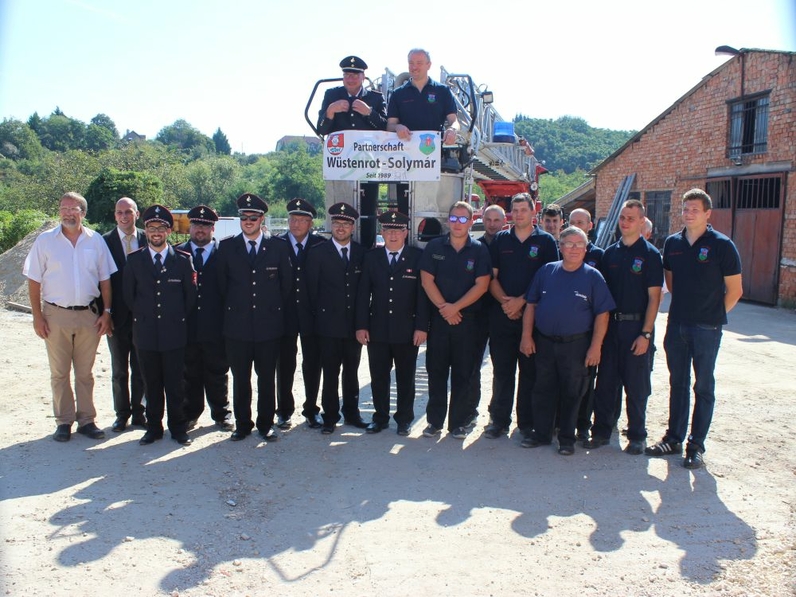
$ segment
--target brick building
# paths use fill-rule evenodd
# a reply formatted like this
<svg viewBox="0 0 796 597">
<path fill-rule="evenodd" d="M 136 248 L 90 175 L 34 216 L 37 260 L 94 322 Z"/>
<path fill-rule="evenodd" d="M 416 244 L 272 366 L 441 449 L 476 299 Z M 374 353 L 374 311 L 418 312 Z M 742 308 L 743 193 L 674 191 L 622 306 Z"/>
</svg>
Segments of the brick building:
<svg viewBox="0 0 796 597">
<path fill-rule="evenodd" d="M 608 214 L 623 182 L 632 183 L 626 190 L 626 197 L 642 199 L 655 226 L 654 240 L 659 247 L 667 235 L 683 226 L 678 212 L 683 192 L 694 187 L 704 188 L 713 197 L 712 225 L 732 238 L 738 247 L 743 263 L 744 298 L 769 304 L 796 305 L 796 122 L 796 52 L 741 49 L 734 57 L 712 72 L 592 171 L 596 179 L 596 215 L 598 220 Z"/>
</svg>

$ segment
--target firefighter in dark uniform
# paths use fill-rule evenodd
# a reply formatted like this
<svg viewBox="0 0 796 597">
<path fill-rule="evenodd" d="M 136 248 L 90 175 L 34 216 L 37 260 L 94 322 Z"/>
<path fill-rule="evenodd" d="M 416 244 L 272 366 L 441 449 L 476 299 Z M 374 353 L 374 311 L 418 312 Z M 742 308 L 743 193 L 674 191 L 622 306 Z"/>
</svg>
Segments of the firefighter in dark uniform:
<svg viewBox="0 0 796 597">
<path fill-rule="evenodd" d="M 386 107 L 383 96 L 379 91 L 365 90 L 363 85 L 365 76 L 364 72 L 368 67 L 364 60 L 356 56 L 347 56 L 339 64 L 343 72 L 343 86 L 326 90 L 319 114 L 318 131 L 321 135 L 343 130 L 385 130 L 387 122 Z"/>
<path fill-rule="evenodd" d="M 190 444 L 183 407 L 185 398 L 183 379 L 183 371 L 187 338 L 187 318 L 196 300 L 196 275 L 191 262 L 191 256 L 168 245 L 167 240 L 173 226 L 173 217 L 167 208 L 157 204 L 149 207 L 143 214 L 143 218 L 148 245 L 129 255 L 124 272 L 123 287 L 125 300 L 133 315 L 133 337 L 145 385 L 147 430 L 139 442 L 142 446 L 163 438 L 164 401 L 167 412 L 167 424 L 173 439 L 184 446 Z"/>
<path fill-rule="evenodd" d="M 194 267 L 197 273 L 197 302 L 188 317 L 188 343 L 186 347 L 184 376 L 186 397 L 185 410 L 189 430 L 195 426 L 204 409 L 205 397 L 216 426 L 223 431 L 232 431 L 233 427 L 229 420 L 228 379 L 229 366 L 226 359 L 222 332 L 223 314 L 222 298 L 216 270 L 218 242 L 213 236 L 214 226 L 218 219 L 216 212 L 208 206 L 200 205 L 190 210 L 187 215 L 190 222 L 190 240 L 176 248 L 192 255 Z"/>
<path fill-rule="evenodd" d="M 223 331 L 227 358 L 233 375 L 233 410 L 235 418 L 235 429 L 229 439 L 239 441 L 250 435 L 255 424 L 252 420 L 252 400 L 251 371 L 253 365 L 257 376 L 258 393 L 256 427 L 260 436 L 268 442 L 279 438 L 273 428 L 275 409 L 275 375 L 281 337 L 284 331 L 285 306 L 290 296 L 292 274 L 289 257 L 290 247 L 284 240 L 264 234 L 262 230 L 263 218 L 269 207 L 258 195 L 246 193 L 237 198 L 242 233 L 219 242 L 217 272 L 224 303 Z"/>
<path fill-rule="evenodd" d="M 469 432 L 465 426 L 469 413 L 468 401 L 471 375 L 477 359 L 477 330 L 476 313 L 480 305 L 480 299 L 487 290 L 491 275 L 491 264 L 487 247 L 469 236 L 473 213 L 471 205 L 462 201 L 454 203 L 449 212 L 450 233 L 429 242 L 421 260 L 421 277 L 424 290 L 433 305 L 426 356 L 426 365 L 428 376 L 429 398 L 426 411 L 428 423 L 422 434 L 426 437 L 434 437 L 440 434 L 447 415 L 449 432 L 455 439 L 464 439 Z M 450 405 L 448 406 L 448 374 L 451 378 L 450 389 Z"/>
<path fill-rule="evenodd" d="M 628 454 L 639 455 L 643 453 L 647 435 L 645 421 L 647 400 L 651 392 L 649 351 L 652 344 L 652 335 L 660 301 L 663 278 L 662 258 L 658 250 L 641 236 L 645 221 L 644 205 L 639 200 L 628 200 L 622 207 L 619 218 L 620 240 L 608 247 L 603 257 L 603 273 L 617 308 L 611 312 L 600 364 L 594 401 L 595 420 L 591 439 L 586 442 L 585 447 L 596 448 L 609 443 L 616 415 L 615 410 L 616 396 L 624 387 L 627 393 L 628 438 L 629 443 L 625 450 Z"/>
<path fill-rule="evenodd" d="M 543 266 L 558 259 L 557 243 L 553 237 L 534 224 L 535 203 L 529 193 L 519 193 L 512 198 L 511 211 L 514 224 L 512 228 L 498 233 L 490 246 L 493 274 L 493 278 L 490 284 L 490 292 L 494 300 L 490 310 L 490 354 L 493 367 L 493 395 L 489 406 L 490 422 L 484 431 L 484 436 L 493 439 L 505 436 L 509 430 L 516 386 L 516 407 L 518 428 L 523 437 L 528 437 L 533 428 L 533 416 L 531 402 L 531 395 L 536 376 L 534 355 L 526 356 L 520 352 L 519 347 L 522 331 L 522 318 L 526 303 L 525 294 L 538 270 Z"/>
<path fill-rule="evenodd" d="M 323 376 L 322 394 L 323 418 L 322 434 L 332 434 L 340 417 L 340 398 L 338 385 L 342 368 L 342 413 L 345 423 L 363 429 L 367 427 L 360 414 L 358 368 L 361 355 L 361 347 L 355 336 L 354 315 L 358 284 L 361 274 L 364 249 L 352 239 L 355 223 L 359 216 L 358 212 L 349 204 L 341 202 L 331 206 L 327 211 L 331 218 L 332 238 L 313 247 L 307 258 L 307 280 L 310 303 L 314 318 L 316 336 L 320 347 Z"/>
<path fill-rule="evenodd" d="M 285 333 L 281 341 L 277 373 L 277 428 L 288 429 L 291 425 L 290 419 L 294 411 L 293 383 L 297 362 L 297 343 L 300 336 L 302 353 L 302 373 L 305 391 L 305 400 L 302 413 L 309 428 L 320 428 L 322 423 L 317 402 L 321 376 L 320 350 L 313 328 L 313 319 L 307 295 L 306 260 L 310 248 L 326 240 L 312 231 L 313 218 L 317 215 L 315 208 L 304 199 L 293 199 L 287 204 L 289 231 L 282 236 L 290 245 L 290 260 L 293 272 L 291 296 L 286 306 Z"/>
<path fill-rule="evenodd" d="M 409 219 L 406 215 L 393 211 L 388 211 L 378 216 L 386 246 L 372 249 L 364 257 L 362 276 L 359 283 L 356 311 L 356 337 L 361 344 L 367 346 L 373 399 L 375 413 L 365 432 L 377 433 L 389 427 L 390 395 L 390 371 L 395 364 L 397 396 L 395 418 L 398 435 L 407 436 L 414 417 L 414 408 L 416 364 L 419 346 L 426 342 L 429 319 L 429 303 L 421 284 L 419 265 L 423 250 L 405 245 L 408 234 Z"/>
</svg>

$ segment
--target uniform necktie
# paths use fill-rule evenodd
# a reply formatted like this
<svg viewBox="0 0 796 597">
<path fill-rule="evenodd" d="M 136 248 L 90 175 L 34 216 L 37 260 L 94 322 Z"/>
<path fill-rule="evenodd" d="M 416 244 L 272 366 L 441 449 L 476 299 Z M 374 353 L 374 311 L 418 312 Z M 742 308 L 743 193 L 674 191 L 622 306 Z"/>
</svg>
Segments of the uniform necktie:
<svg viewBox="0 0 796 597">
<path fill-rule="evenodd" d="M 390 252 L 389 255 L 391 256 L 390 263 L 390 268 L 391 272 L 394 272 L 397 264 L 397 256 L 398 252 Z"/>
<path fill-rule="evenodd" d="M 130 254 L 133 250 L 132 245 L 133 235 L 131 234 L 125 234 L 124 239 L 125 249 L 125 253 L 126 255 Z"/>
<path fill-rule="evenodd" d="M 204 264 L 203 255 L 204 250 L 201 246 L 196 249 L 196 256 L 194 261 L 194 265 L 197 272 L 201 270 Z"/>
<path fill-rule="evenodd" d="M 154 263 L 155 270 L 156 274 L 160 274 L 162 267 L 162 257 L 160 253 L 156 253 Z"/>
<path fill-rule="evenodd" d="M 251 247 L 249 251 L 249 255 L 250 263 L 254 264 L 256 257 L 256 241 L 252 240 L 248 241 Z"/>
<path fill-rule="evenodd" d="M 301 260 L 303 252 L 303 244 L 299 242 L 299 243 L 296 244 L 296 254 L 298 259 Z"/>
<path fill-rule="evenodd" d="M 348 248 L 344 246 L 341 250 L 343 260 L 346 267 L 347 268 L 349 263 L 348 254 Z"/>
</svg>

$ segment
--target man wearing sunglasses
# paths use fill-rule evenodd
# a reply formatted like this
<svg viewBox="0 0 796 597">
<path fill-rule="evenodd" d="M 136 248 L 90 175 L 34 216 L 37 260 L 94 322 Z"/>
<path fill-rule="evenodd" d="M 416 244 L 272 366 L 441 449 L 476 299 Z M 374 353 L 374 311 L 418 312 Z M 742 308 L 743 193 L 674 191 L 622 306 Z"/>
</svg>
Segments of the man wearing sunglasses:
<svg viewBox="0 0 796 597">
<path fill-rule="evenodd" d="M 471 374 L 478 358 L 476 313 L 481 304 L 479 300 L 488 289 L 491 271 L 490 257 L 486 245 L 470 237 L 473 211 L 469 204 L 459 201 L 450 208 L 448 220 L 450 233 L 428 242 L 420 264 L 422 285 L 434 307 L 427 342 L 426 364 L 429 382 L 429 399 L 426 410 L 428 425 L 422 433 L 428 438 L 440 435 L 447 414 L 449 432 L 455 439 L 464 439 L 468 433 L 466 425 L 469 413 L 468 400 Z M 449 374 L 451 379 L 450 405 L 448 405 L 447 383 Z"/>
<path fill-rule="evenodd" d="M 261 438 L 268 442 L 277 440 L 278 436 L 273 428 L 276 402 L 275 378 L 281 338 L 284 332 L 285 306 L 289 298 L 292 285 L 292 272 L 289 259 L 290 246 L 283 240 L 264 234 L 262 227 L 268 204 L 255 194 L 245 192 L 237 200 L 242 233 L 219 242 L 217 272 L 224 301 L 224 318 L 223 329 L 227 357 L 233 377 L 233 409 L 235 420 L 235 428 L 230 437 L 231 441 L 240 441 L 250 435 L 255 425 Z M 252 395 L 251 376 L 252 366 L 257 374 L 257 410 L 256 425 L 252 418 Z"/>
</svg>

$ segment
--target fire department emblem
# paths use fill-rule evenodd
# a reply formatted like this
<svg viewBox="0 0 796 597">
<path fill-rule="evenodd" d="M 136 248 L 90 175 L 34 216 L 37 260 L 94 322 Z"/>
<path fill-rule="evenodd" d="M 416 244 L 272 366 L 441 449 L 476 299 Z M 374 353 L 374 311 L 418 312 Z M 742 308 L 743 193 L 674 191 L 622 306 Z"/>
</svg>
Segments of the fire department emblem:
<svg viewBox="0 0 796 597">
<path fill-rule="evenodd" d="M 425 155 L 429 155 L 434 152 L 435 148 L 435 142 L 434 144 L 435 134 L 420 134 L 419 150 Z"/>
<path fill-rule="evenodd" d="M 703 262 L 707 261 L 709 254 L 709 249 L 708 247 L 704 247 L 702 248 L 701 248 L 698 256 L 698 260 Z"/>
<path fill-rule="evenodd" d="M 540 248 L 536 245 L 532 245 L 529 249 L 529 257 L 534 259 L 538 257 L 539 249 Z"/>
<path fill-rule="evenodd" d="M 343 151 L 345 146 L 344 135 L 343 133 L 336 133 L 329 136 L 326 143 L 328 154 L 335 155 L 339 155 Z"/>
<path fill-rule="evenodd" d="M 473 272 L 474 270 L 475 260 L 473 259 L 468 259 L 465 268 L 467 272 Z"/>
<path fill-rule="evenodd" d="M 428 93 L 427 99 L 428 103 L 435 103 L 436 101 L 436 95 L 432 93 L 430 93 L 429 95 Z"/>
<path fill-rule="evenodd" d="M 631 267 L 632 271 L 636 273 L 640 273 L 642 269 L 643 261 L 642 259 L 638 258 L 636 258 L 633 263 Z"/>
</svg>

